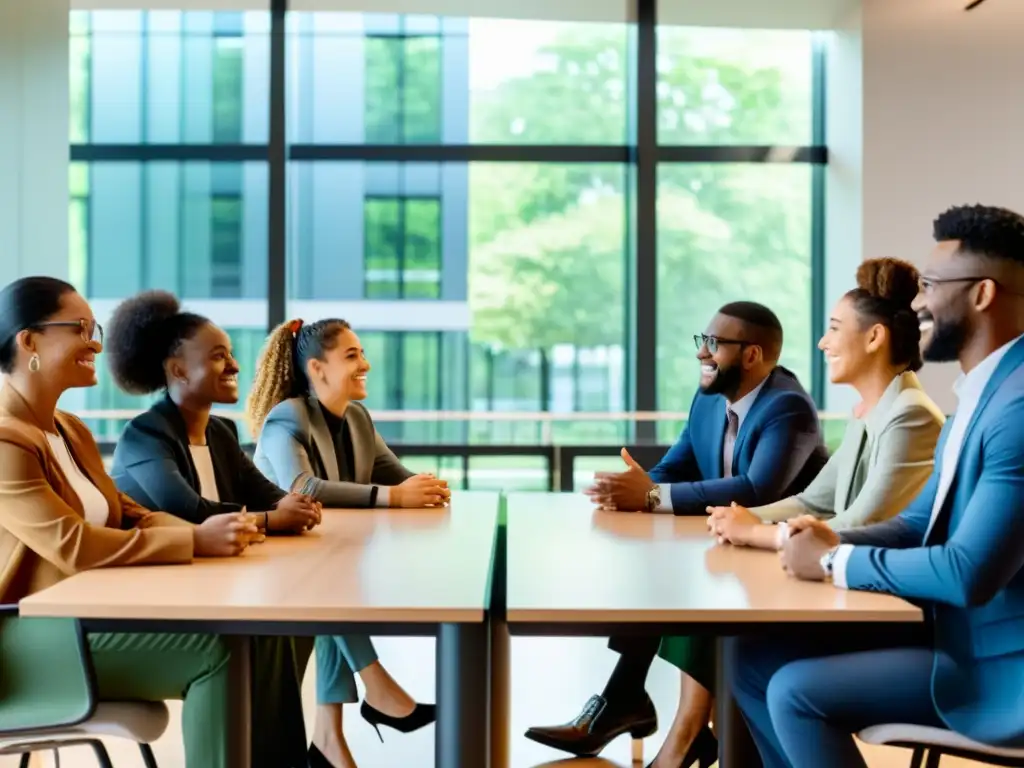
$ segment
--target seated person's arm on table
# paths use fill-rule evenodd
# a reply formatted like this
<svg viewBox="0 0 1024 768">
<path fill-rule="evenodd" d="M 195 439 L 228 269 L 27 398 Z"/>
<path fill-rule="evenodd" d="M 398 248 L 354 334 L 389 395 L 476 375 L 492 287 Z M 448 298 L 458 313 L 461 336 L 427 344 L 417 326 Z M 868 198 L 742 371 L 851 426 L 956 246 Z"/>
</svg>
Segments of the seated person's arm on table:
<svg viewBox="0 0 1024 768">
<path fill-rule="evenodd" d="M 145 490 L 155 507 L 195 524 L 199 524 L 212 515 L 241 511 L 241 504 L 216 502 L 203 498 L 181 473 L 174 456 L 174 449 L 170 437 L 129 425 L 120 439 L 119 452 L 127 458 L 121 463 L 122 471 L 130 476 L 135 485 Z"/>
<path fill-rule="evenodd" d="M 801 397 L 783 397 L 775 406 L 770 420 L 761 431 L 750 466 L 745 474 L 727 478 L 672 484 L 672 507 L 675 514 L 692 515 L 705 515 L 708 506 L 726 506 L 733 502 L 749 507 L 758 505 L 767 499 L 778 498 L 794 481 L 819 443 L 816 414 Z"/>
<path fill-rule="evenodd" d="M 136 505 L 130 504 L 123 513 L 138 524 L 127 530 L 90 525 L 53 490 L 44 472 L 39 455 L 29 447 L 0 439 L 0 525 L 39 556 L 54 565 L 67 575 L 96 567 L 189 562 L 193 556 L 193 526 L 186 524 L 161 525 L 161 516 L 145 513 Z"/>
<path fill-rule="evenodd" d="M 264 425 L 260 439 L 260 443 L 264 454 L 273 467 L 275 475 L 293 492 L 307 494 L 327 508 L 363 508 L 371 506 L 372 486 L 349 482 L 323 480 L 315 475 L 307 450 L 294 429 L 281 422 L 269 421 Z"/>
</svg>

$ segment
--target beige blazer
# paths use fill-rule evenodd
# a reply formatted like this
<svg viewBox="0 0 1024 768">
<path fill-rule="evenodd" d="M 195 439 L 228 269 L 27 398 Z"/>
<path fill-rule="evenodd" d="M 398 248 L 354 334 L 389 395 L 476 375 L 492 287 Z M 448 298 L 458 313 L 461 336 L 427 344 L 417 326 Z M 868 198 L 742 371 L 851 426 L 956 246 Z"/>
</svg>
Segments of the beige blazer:
<svg viewBox="0 0 1024 768">
<path fill-rule="evenodd" d="M 102 457 L 90 432 L 76 416 L 58 411 L 56 423 L 79 467 L 109 502 L 109 514 L 106 528 L 87 524 L 81 503 L 50 448 L 44 430 L 21 395 L 8 382 L 0 390 L 0 601 L 10 604 L 80 571 L 97 567 L 191 562 L 193 555 L 193 525 L 171 515 L 149 512 L 118 491 L 103 467 Z"/>
<path fill-rule="evenodd" d="M 802 493 L 775 503 L 751 509 L 753 513 L 768 522 L 778 522 L 808 513 L 827 520 L 835 531 L 858 527 L 890 518 L 902 511 L 924 486 L 933 469 L 935 449 L 945 418 L 938 406 L 925 394 L 915 373 L 907 372 L 893 379 L 874 408 L 862 419 L 850 419 L 841 444 L 822 470 Z"/>
</svg>

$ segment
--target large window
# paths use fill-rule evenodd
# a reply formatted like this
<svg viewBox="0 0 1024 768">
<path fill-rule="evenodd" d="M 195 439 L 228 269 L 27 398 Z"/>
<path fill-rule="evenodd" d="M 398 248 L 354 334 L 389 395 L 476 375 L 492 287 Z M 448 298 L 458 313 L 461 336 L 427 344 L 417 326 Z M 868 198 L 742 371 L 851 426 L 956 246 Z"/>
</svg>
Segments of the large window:
<svg viewBox="0 0 1024 768">
<path fill-rule="evenodd" d="M 405 420 L 389 411 L 535 411 L 570 414 L 642 410 L 686 411 L 699 379 L 691 341 L 721 304 L 736 299 L 763 301 L 784 320 L 784 361 L 810 390 L 821 384 L 812 350 L 821 317 L 821 113 L 821 51 L 812 32 L 668 27 L 638 30 L 629 24 L 516 21 L 391 14 L 286 12 L 284 56 L 270 46 L 273 20 L 269 12 L 99 11 L 71 14 L 70 274 L 103 313 L 139 289 L 166 287 L 229 329 L 241 351 L 246 384 L 266 328 L 291 317 L 344 317 L 359 332 L 371 364 L 369 402 L 387 439 L 402 443 L 609 443 L 673 439 L 679 421 L 632 430 L 622 422 L 576 418 L 540 428 L 536 422 Z M 105 381 L 83 404 L 97 408 L 137 407 Z M 657 56 L 639 48 L 655 37 Z M 283 120 L 285 138 L 269 129 Z"/>
</svg>

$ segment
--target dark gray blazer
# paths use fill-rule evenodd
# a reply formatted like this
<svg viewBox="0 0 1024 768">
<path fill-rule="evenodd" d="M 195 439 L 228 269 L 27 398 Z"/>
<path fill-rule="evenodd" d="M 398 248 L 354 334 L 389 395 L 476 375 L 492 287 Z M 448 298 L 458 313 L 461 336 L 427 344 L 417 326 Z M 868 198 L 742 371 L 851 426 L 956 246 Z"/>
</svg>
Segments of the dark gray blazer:
<svg viewBox="0 0 1024 768">
<path fill-rule="evenodd" d="M 361 508 L 371 506 L 380 493 L 373 490 L 375 486 L 387 487 L 399 484 L 414 474 L 405 468 L 376 431 L 368 411 L 360 403 L 350 403 L 345 415 L 351 434 L 355 475 L 354 482 L 342 482 L 333 439 L 317 400 L 313 396 L 291 398 L 280 403 L 269 413 L 259 437 L 254 456 L 254 463 L 266 477 L 280 487 L 309 494 L 326 507 L 345 508 Z"/>
</svg>

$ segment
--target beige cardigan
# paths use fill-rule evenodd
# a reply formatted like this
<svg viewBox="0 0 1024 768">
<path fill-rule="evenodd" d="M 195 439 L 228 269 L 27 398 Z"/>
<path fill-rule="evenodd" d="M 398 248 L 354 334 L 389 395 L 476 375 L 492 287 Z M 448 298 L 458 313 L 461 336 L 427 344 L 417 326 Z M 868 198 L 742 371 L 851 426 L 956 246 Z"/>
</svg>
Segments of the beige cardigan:
<svg viewBox="0 0 1024 768">
<path fill-rule="evenodd" d="M 81 503 L 50 448 L 45 433 L 22 396 L 7 383 L 0 390 L 0 602 L 13 603 L 82 570 L 105 566 L 186 563 L 193 559 L 193 525 L 171 515 L 149 512 L 118 491 L 104 468 L 100 452 L 88 428 L 73 415 L 58 411 L 55 420 L 76 462 L 109 503 L 109 515 L 106 527 L 87 524 Z"/>
<path fill-rule="evenodd" d="M 840 446 L 817 476 L 801 494 L 750 510 L 765 522 L 779 522 L 808 513 L 827 521 L 832 528 L 838 531 L 888 519 L 902 511 L 923 487 L 933 469 L 935 448 L 946 417 L 925 393 L 915 373 L 908 372 L 894 378 L 876 405 L 864 419 L 851 419 Z"/>
</svg>

